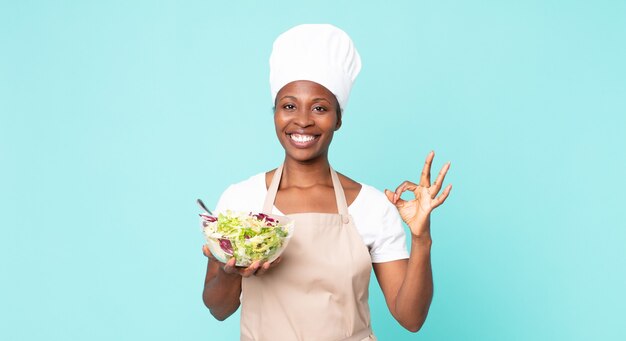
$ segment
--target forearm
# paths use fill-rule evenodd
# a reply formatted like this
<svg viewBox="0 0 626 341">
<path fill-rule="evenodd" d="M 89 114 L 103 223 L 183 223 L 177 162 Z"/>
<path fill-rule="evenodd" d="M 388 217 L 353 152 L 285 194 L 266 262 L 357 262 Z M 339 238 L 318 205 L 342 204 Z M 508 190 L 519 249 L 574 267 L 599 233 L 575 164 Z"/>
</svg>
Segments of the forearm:
<svg viewBox="0 0 626 341">
<path fill-rule="evenodd" d="M 423 324 L 427 316 L 432 299 L 433 293 L 433 283 L 430 252 L 432 243 L 430 235 L 417 237 L 413 236 L 411 246 L 410 257 L 408 261 L 405 277 L 399 290 L 395 303 L 395 317 L 404 327 L 411 331 L 415 332 L 419 330 Z"/>
<path fill-rule="evenodd" d="M 211 261 L 209 261 L 209 266 L 207 270 L 207 278 L 205 282 L 203 293 L 203 301 L 214 317 L 220 321 L 224 320 L 235 312 L 238 308 L 240 304 L 241 284 L 242 277 L 237 274 L 228 274 L 218 267 L 211 270 Z"/>
</svg>

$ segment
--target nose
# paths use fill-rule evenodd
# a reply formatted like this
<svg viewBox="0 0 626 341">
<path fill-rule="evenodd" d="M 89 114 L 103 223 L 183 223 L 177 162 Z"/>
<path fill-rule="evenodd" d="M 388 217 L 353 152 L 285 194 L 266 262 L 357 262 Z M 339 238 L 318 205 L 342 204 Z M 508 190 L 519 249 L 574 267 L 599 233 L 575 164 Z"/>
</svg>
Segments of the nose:
<svg viewBox="0 0 626 341">
<path fill-rule="evenodd" d="M 314 122 L 312 119 L 311 114 L 308 110 L 304 109 L 299 109 L 294 119 L 294 123 L 300 127 L 306 127 L 310 126 L 314 124 Z"/>
</svg>

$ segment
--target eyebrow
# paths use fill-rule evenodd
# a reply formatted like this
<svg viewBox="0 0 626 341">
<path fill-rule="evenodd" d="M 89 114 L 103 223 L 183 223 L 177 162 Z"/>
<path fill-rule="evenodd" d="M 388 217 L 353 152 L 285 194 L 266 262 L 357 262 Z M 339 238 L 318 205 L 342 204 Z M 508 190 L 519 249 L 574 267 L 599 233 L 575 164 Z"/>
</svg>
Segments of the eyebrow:
<svg viewBox="0 0 626 341">
<path fill-rule="evenodd" d="M 319 97 L 317 98 L 312 99 L 313 102 L 324 101 L 328 102 L 330 105 L 331 103 L 328 99 Z M 298 100 L 296 97 L 288 95 L 286 95 L 279 99 L 278 101 L 280 101 L 287 98 L 290 99 L 297 101 Z"/>
<path fill-rule="evenodd" d="M 293 96 L 287 95 L 279 99 L 279 101 L 285 99 L 285 98 L 289 98 L 293 100 L 297 100 L 297 98 Z"/>
<path fill-rule="evenodd" d="M 325 101 L 329 103 L 330 104 L 331 102 L 325 98 L 314 98 L 313 100 L 314 102 L 321 101 Z"/>
</svg>

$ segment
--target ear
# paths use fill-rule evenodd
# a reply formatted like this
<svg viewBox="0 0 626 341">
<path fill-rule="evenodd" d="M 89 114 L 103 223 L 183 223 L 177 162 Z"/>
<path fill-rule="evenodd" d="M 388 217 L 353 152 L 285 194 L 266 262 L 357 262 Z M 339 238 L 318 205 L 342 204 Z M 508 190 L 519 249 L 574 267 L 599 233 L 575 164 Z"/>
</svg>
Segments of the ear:
<svg viewBox="0 0 626 341">
<path fill-rule="evenodd" d="M 337 122 L 336 124 L 335 131 L 339 130 L 342 124 L 342 114 L 340 109 L 338 109 L 337 116 Z"/>
</svg>

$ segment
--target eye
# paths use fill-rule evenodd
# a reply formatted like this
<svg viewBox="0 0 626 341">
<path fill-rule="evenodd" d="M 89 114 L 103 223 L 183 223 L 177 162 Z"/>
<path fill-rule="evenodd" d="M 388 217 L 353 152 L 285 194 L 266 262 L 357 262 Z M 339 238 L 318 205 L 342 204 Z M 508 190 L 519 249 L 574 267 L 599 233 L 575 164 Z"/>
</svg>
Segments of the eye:
<svg viewBox="0 0 626 341">
<path fill-rule="evenodd" d="M 289 103 L 282 105 L 283 109 L 288 110 L 294 110 L 296 108 L 295 105 Z"/>
<path fill-rule="evenodd" d="M 313 107 L 313 110 L 317 112 L 325 112 L 328 110 L 325 107 L 321 106 L 317 106 Z"/>
</svg>

